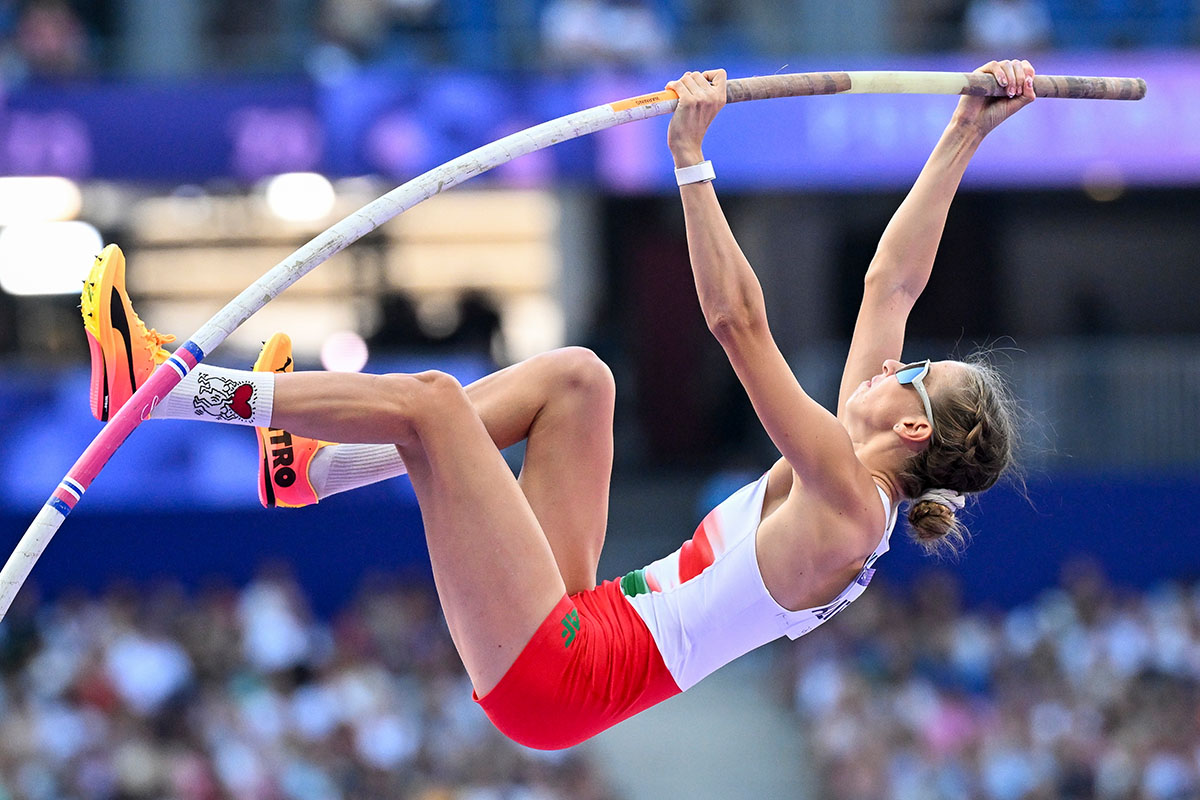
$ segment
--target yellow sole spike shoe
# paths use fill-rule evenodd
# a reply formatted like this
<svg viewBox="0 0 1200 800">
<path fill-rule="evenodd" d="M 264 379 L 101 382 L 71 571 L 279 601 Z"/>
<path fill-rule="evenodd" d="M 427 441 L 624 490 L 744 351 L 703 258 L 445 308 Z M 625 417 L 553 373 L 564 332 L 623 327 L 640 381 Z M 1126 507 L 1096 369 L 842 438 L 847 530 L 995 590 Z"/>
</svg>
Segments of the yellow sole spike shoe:
<svg viewBox="0 0 1200 800">
<path fill-rule="evenodd" d="M 91 357 L 90 405 L 93 414 L 99 421 L 107 421 L 170 355 L 161 345 L 175 341 L 175 336 L 161 334 L 145 325 L 134 311 L 125 287 L 126 261 L 118 245 L 109 244 L 95 259 L 82 291 L 80 306 Z"/>
<path fill-rule="evenodd" d="M 319 499 L 309 479 L 308 469 L 314 455 L 330 443 L 293 435 L 281 429 L 258 427 L 259 471 L 258 489 L 260 501 L 265 508 L 282 507 L 297 508 L 317 503 Z M 290 338 L 285 333 L 275 333 L 264 345 L 252 371 L 284 373 L 293 372 L 292 345 Z"/>
</svg>

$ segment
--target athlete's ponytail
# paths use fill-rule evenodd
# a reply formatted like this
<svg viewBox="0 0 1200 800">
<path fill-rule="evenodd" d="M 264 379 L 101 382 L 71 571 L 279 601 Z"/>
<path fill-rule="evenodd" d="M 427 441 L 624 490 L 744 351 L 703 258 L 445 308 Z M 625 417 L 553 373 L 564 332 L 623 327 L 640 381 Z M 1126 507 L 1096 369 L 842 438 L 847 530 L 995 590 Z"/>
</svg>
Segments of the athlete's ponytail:
<svg viewBox="0 0 1200 800">
<path fill-rule="evenodd" d="M 960 552 L 966 543 L 967 530 L 957 518 L 957 512 L 965 503 L 965 496 L 951 490 L 931 490 L 912 500 L 907 512 L 907 519 L 913 538 L 930 553 L 940 552 L 953 554 Z M 954 500 L 937 496 L 943 493 L 953 496 Z"/>
<path fill-rule="evenodd" d="M 962 362 L 962 378 L 956 385 L 936 386 L 931 398 L 935 420 L 935 434 L 927 448 L 913 457 L 897 477 L 901 490 L 910 501 L 908 520 L 912 536 L 929 554 L 956 555 L 965 546 L 969 533 L 957 516 L 965 503 L 964 495 L 982 492 L 996 483 L 1012 466 L 1017 434 L 1016 428 L 1017 404 L 1003 378 L 982 353 L 977 353 Z"/>
</svg>

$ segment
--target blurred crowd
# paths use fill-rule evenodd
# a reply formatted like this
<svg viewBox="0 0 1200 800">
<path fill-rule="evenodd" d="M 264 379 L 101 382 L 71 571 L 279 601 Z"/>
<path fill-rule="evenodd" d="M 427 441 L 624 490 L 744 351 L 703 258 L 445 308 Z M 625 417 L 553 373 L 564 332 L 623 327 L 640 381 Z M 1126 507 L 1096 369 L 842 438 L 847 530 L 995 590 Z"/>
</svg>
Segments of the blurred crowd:
<svg viewBox="0 0 1200 800">
<path fill-rule="evenodd" d="M 281 574 L 266 574 L 242 590 L 214 587 L 194 596 L 168 584 L 151 591 L 114 589 L 98 599 L 80 597 L 43 605 L 27 591 L 0 626 L 0 799 L 121 798 L 320 800 L 390 797 L 424 800 L 601 800 L 612 796 L 579 752 L 542 753 L 518 747 L 499 735 L 471 699 L 471 688 L 449 640 L 431 587 L 423 582 L 369 581 L 351 607 L 328 623 L 314 618 L 293 581 Z"/>
<path fill-rule="evenodd" d="M 789 679 L 785 682 L 807 731 L 827 800 L 1190 800 L 1200 796 L 1200 585 L 1165 585 L 1146 593 L 1118 592 L 1091 566 L 1074 566 L 1060 588 L 1006 613 L 961 612 L 956 585 L 947 577 L 928 580 L 906 598 L 873 586 L 854 608 L 788 651 Z"/>
<path fill-rule="evenodd" d="M 835 4 L 803 0 L 781 6 L 771 0 L 748 0 L 735 4 L 704 0 L 507 0 L 501 4 L 471 0 L 207 0 L 195 3 L 163 3 L 152 0 L 0 0 L 0 73 L 7 81 L 103 75 L 308 72 L 325 77 L 364 67 L 448 66 L 557 69 L 587 66 L 637 64 L 664 58 L 784 58 L 831 53 L 960 51 L 1032 55 L 1046 48 L 1186 47 L 1200 44 L 1200 7 L 1188 0 L 853 0 Z"/>
</svg>

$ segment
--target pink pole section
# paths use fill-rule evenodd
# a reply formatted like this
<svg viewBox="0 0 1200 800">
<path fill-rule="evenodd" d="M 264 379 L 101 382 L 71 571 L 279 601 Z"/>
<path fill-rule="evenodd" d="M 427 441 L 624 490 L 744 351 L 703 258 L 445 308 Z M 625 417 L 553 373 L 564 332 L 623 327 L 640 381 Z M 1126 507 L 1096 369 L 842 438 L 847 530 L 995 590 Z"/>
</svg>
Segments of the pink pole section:
<svg viewBox="0 0 1200 800">
<path fill-rule="evenodd" d="M 182 345 L 174 355 L 147 380 L 109 422 L 93 442 L 84 452 L 68 473 L 68 479 L 74 479 L 85 491 L 115 451 L 141 423 L 148 418 L 157 404 L 169 394 L 186 374 L 201 360 L 192 350 L 198 351 L 190 341 Z"/>
</svg>

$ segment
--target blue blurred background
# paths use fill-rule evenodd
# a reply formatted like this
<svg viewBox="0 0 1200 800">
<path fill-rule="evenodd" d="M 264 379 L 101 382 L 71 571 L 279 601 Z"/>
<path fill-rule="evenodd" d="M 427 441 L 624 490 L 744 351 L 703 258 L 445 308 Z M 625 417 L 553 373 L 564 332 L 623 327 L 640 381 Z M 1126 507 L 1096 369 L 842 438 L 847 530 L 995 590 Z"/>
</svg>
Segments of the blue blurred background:
<svg viewBox="0 0 1200 800">
<path fill-rule="evenodd" d="M 0 797 L 465 797 L 1182 798 L 1200 797 L 1200 556 L 1194 512 L 1200 499 L 1200 105 L 1200 6 L 1186 0 L 872 0 L 717 3 L 709 0 L 107 0 L 0 0 L 0 541 L 10 548 L 100 425 L 87 413 L 88 368 L 75 291 L 101 241 L 121 243 L 129 259 L 129 287 L 147 324 L 183 337 L 298 245 L 393 186 L 498 137 L 579 109 L 658 89 L 685 69 L 724 66 L 731 76 L 841 69 L 969 70 L 992 57 L 1028 57 L 1042 74 L 1143 76 L 1150 91 L 1141 103 L 1043 100 L 1002 127 L 981 147 L 952 210 L 933 278 L 909 325 L 909 357 L 946 357 L 991 344 L 1027 408 L 1023 484 L 996 488 L 972 509 L 973 544 L 958 563 L 931 563 L 897 535 L 868 600 L 797 644 L 779 645 L 579 750 L 548 758 L 507 744 L 478 715 L 436 613 L 414 497 L 403 478 L 286 513 L 258 508 L 253 437 L 244 429 L 157 422 L 142 426 L 113 458 L 51 546 L 0 631 Z M 624 126 L 524 157 L 405 213 L 318 269 L 245 324 L 209 361 L 245 367 L 274 329 L 292 333 L 300 367 L 403 372 L 438 366 L 466 381 L 548 347 L 583 343 L 611 364 L 619 384 L 612 522 L 601 578 L 622 573 L 676 548 L 712 505 L 777 457 L 697 309 L 662 118 Z M 706 140 L 727 215 L 764 285 L 774 332 L 804 386 L 832 403 L 865 270 L 880 234 L 949 118 L 954 98 L 897 95 L 796 98 L 728 107 Z"/>
</svg>

